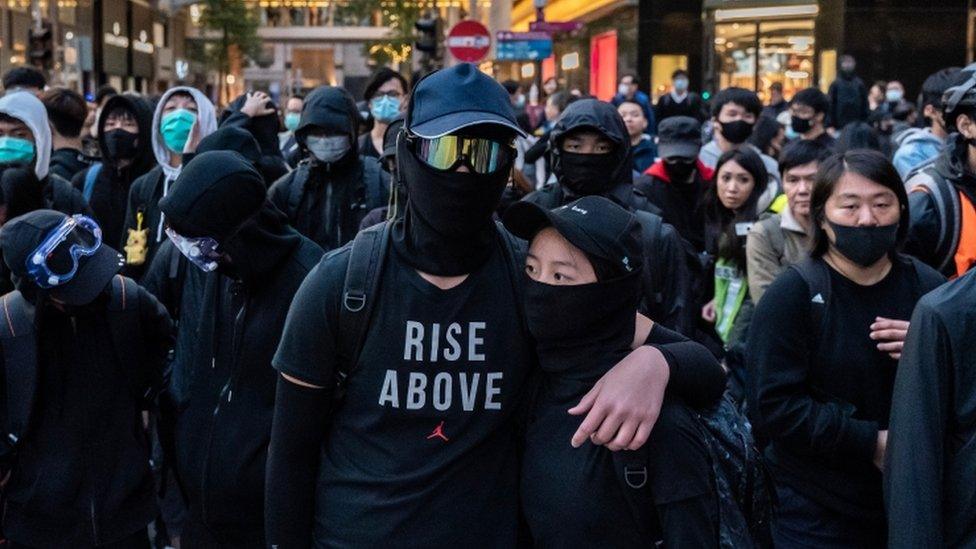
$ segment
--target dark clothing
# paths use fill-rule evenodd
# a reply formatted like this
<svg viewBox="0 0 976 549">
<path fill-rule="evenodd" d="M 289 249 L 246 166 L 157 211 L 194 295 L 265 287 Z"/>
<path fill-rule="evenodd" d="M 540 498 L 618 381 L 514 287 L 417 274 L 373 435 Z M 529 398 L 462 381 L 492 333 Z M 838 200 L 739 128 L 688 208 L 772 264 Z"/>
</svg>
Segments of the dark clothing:
<svg viewBox="0 0 976 549">
<path fill-rule="evenodd" d="M 825 131 L 811 141 L 815 142 L 829 150 L 833 150 L 837 140 L 827 132 Z"/>
<path fill-rule="evenodd" d="M 635 188 L 645 196 L 649 202 L 658 208 L 664 221 L 673 226 L 680 236 L 690 243 L 697 253 L 705 252 L 705 216 L 701 205 L 702 199 L 714 172 L 699 161 L 693 182 L 687 183 L 673 183 L 663 161 L 657 162 L 642 175 L 634 184 Z"/>
<path fill-rule="evenodd" d="M 633 169 L 640 174 L 650 167 L 654 162 L 657 156 L 657 147 L 652 138 L 644 134 L 638 144 L 632 146 L 633 164 Z"/>
<path fill-rule="evenodd" d="M 268 205 L 229 242 L 222 244 L 234 260 L 235 279 L 216 272 L 206 273 L 194 266 L 173 264 L 181 259 L 174 246 L 167 244 L 156 258 L 146 278 L 146 286 L 179 313 L 179 326 L 169 391 L 177 417 L 168 419 L 175 424 L 177 470 L 189 503 L 188 525 L 199 525 L 198 532 L 226 544 L 236 545 L 237 538 L 263 543 L 263 517 L 264 467 L 274 405 L 275 375 L 271 365 L 292 296 L 322 254 L 322 250 L 287 226 L 281 213 Z M 191 546 L 193 541 L 184 531 L 184 542 Z"/>
<path fill-rule="evenodd" d="M 916 306 L 896 377 L 886 458 L 885 493 L 888 521 L 890 548 L 935 547 L 976 547 L 976 504 L 972 495 L 976 480 L 976 426 L 972 413 L 976 400 L 973 372 L 976 353 L 976 302 L 976 273 L 971 272 L 927 295 Z"/>
<path fill-rule="evenodd" d="M 658 123 L 669 117 L 678 116 L 685 116 L 693 118 L 701 122 L 707 118 L 705 106 L 700 96 L 694 92 L 688 92 L 686 96 L 679 102 L 669 93 L 662 95 L 658 100 L 655 110 L 656 119 Z"/>
<path fill-rule="evenodd" d="M 220 127 L 239 127 L 249 132 L 256 140 L 260 148 L 260 157 L 256 163 L 256 167 L 269 186 L 290 171 L 279 146 L 278 134 L 279 122 L 276 113 L 256 117 L 252 118 L 240 111 L 247 99 L 246 95 L 241 95 L 228 105 L 221 116 Z"/>
<path fill-rule="evenodd" d="M 828 94 L 830 101 L 830 108 L 828 112 L 826 124 L 832 127 L 840 129 L 852 122 L 866 121 L 870 113 L 866 86 L 860 78 L 852 75 L 848 76 L 841 74 L 829 87 Z"/>
<path fill-rule="evenodd" d="M 814 324 L 809 287 L 797 270 L 789 269 L 771 285 L 755 309 L 748 341 L 749 394 L 755 404 L 752 415 L 753 424 L 771 440 L 766 452 L 775 483 L 787 485 L 824 507 L 849 518 L 877 521 L 883 517 L 880 473 L 872 463 L 878 430 L 887 430 L 897 361 L 876 348 L 877 342 L 869 339 L 870 327 L 877 317 L 909 319 L 919 297 L 945 280 L 937 273 L 921 264 L 918 273 L 906 258 L 898 258 L 885 278 L 872 286 L 860 286 L 828 267 L 831 288 L 820 325 Z"/>
<path fill-rule="evenodd" d="M 91 166 L 96 160 L 85 155 L 79 150 L 72 148 L 62 148 L 52 151 L 50 159 L 49 172 L 47 173 L 56 175 L 67 181 L 72 181 L 75 175 Z"/>
<path fill-rule="evenodd" d="M 281 148 L 282 154 L 285 159 L 288 166 L 292 169 L 296 168 L 299 162 L 302 158 L 304 154 L 293 133 L 291 134 Z"/>
<path fill-rule="evenodd" d="M 124 273 L 139 280 L 151 264 L 159 247 L 166 239 L 165 233 L 160 226 L 161 213 L 158 203 L 171 183 L 167 183 L 162 167 L 157 166 L 134 180 L 129 190 L 126 214 L 120 250 L 124 250 L 126 241 L 130 230 L 143 230 L 148 229 L 146 258 L 144 263 L 140 265 L 127 263 L 124 268 Z M 142 222 L 138 224 L 138 214 L 142 214 Z"/>
<path fill-rule="evenodd" d="M 379 159 L 382 155 L 382 151 L 376 149 L 369 132 L 360 136 L 358 143 L 360 157 L 366 158 L 367 157 Z"/>
<path fill-rule="evenodd" d="M 761 112 L 761 117 L 777 118 L 777 116 L 789 107 L 789 103 L 784 98 L 778 102 L 766 105 Z"/>
<path fill-rule="evenodd" d="M 3 519 L 4 536 L 18 544 L 39 547 L 88 547 L 118 542 L 145 528 L 157 513 L 149 460 L 148 437 L 143 428 L 140 410 L 131 382 L 134 368 L 146 368 L 159 377 L 172 339 L 170 320 L 163 306 L 147 292 L 139 288 L 134 314 L 138 315 L 141 341 L 133 342 L 146 362 L 139 364 L 121 364 L 122 352 L 115 348 L 105 293 L 88 306 L 74 308 L 68 314 L 50 305 L 40 305 L 37 314 L 38 361 L 38 390 L 29 433 L 20 440 L 9 483 L 5 487 L 6 507 Z"/>
<path fill-rule="evenodd" d="M 92 213 L 81 192 L 73 188 L 70 183 L 59 176 L 50 173 L 41 183 L 43 186 L 44 203 L 46 208 L 58 211 L 70 216 L 76 214 L 91 215 Z"/>
<path fill-rule="evenodd" d="M 117 542 L 98 545 L 96 549 L 150 549 L 149 537 L 147 529 L 143 529 L 122 540 Z M 10 540 L 6 541 L 5 549 L 36 549 L 27 545 L 19 544 Z"/>
<path fill-rule="evenodd" d="M 771 526 L 774 547 L 793 549 L 840 549 L 863 548 L 882 548 L 886 546 L 886 530 L 883 518 L 866 519 L 862 517 L 851 517 L 820 504 L 787 484 L 781 483 L 775 486 L 777 501 L 776 511 Z"/>
</svg>

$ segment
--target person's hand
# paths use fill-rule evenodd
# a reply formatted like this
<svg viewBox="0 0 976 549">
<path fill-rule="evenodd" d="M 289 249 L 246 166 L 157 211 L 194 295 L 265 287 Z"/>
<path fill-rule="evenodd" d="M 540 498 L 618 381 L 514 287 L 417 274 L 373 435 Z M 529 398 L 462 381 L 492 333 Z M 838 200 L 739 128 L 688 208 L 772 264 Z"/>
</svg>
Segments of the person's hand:
<svg viewBox="0 0 976 549">
<path fill-rule="evenodd" d="M 713 299 L 702 308 L 701 313 L 702 318 L 706 321 L 710 323 L 714 323 L 717 317 L 716 312 L 715 300 Z"/>
<path fill-rule="evenodd" d="M 646 442 L 659 416 L 670 374 L 669 367 L 662 353 L 656 348 L 644 346 L 633 351 L 602 377 L 577 405 L 568 411 L 572 415 L 586 415 L 570 442 L 577 449 L 588 439 L 596 445 L 603 445 L 612 451 L 623 450 L 637 450 Z"/>
<path fill-rule="evenodd" d="M 276 112 L 274 108 L 270 106 L 270 96 L 263 92 L 260 91 L 247 94 L 246 100 L 239 111 L 251 118 L 272 114 Z"/>
<path fill-rule="evenodd" d="M 195 152 L 202 138 L 200 134 L 199 123 L 199 115 L 195 120 L 192 126 L 183 150 L 183 154 L 191 154 Z"/>
<path fill-rule="evenodd" d="M 888 434 L 888 430 L 878 431 L 877 442 L 873 460 L 874 465 L 881 471 L 883 472 L 884 468 L 884 461 L 886 450 Z"/>
<path fill-rule="evenodd" d="M 888 353 L 891 358 L 899 361 L 909 327 L 909 321 L 896 320 L 880 317 L 876 317 L 875 321 L 870 327 L 870 338 L 880 342 L 876 345 L 879 351 Z"/>
</svg>

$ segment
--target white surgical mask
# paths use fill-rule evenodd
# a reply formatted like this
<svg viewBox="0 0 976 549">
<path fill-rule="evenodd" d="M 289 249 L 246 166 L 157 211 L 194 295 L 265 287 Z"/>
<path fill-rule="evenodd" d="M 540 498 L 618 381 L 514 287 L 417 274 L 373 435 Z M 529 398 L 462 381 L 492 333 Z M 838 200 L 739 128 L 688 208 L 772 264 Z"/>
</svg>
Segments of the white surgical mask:
<svg viewBox="0 0 976 549">
<path fill-rule="evenodd" d="M 630 90 L 630 86 L 628 84 L 622 83 L 618 86 L 618 93 L 622 95 L 626 95 L 628 94 Z"/>
<path fill-rule="evenodd" d="M 319 161 L 325 163 L 332 163 L 337 161 L 346 155 L 351 148 L 349 136 L 344 135 L 340 136 L 329 136 L 323 137 L 311 136 L 306 138 L 306 146 L 314 157 Z"/>
<path fill-rule="evenodd" d="M 902 100 L 903 96 L 903 91 L 896 89 L 886 90 L 886 100 L 889 102 L 898 102 Z"/>
</svg>

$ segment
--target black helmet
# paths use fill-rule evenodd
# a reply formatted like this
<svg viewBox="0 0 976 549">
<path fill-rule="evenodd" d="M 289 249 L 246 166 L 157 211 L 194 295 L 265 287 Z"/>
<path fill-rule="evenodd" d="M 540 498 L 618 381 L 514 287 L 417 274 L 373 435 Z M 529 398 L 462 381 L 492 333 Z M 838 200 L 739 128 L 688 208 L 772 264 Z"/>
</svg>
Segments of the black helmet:
<svg viewBox="0 0 976 549">
<path fill-rule="evenodd" d="M 949 87 L 943 95 L 942 99 L 944 120 L 949 129 L 956 131 L 955 122 L 957 116 L 976 109 L 976 62 L 961 70 L 957 76 L 959 84 Z"/>
</svg>

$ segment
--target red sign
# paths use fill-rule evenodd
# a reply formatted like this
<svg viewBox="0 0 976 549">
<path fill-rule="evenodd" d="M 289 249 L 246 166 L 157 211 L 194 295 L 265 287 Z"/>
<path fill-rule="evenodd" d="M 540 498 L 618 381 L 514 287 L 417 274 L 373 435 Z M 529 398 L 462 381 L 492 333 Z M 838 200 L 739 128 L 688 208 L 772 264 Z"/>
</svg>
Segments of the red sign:
<svg viewBox="0 0 976 549">
<path fill-rule="evenodd" d="M 479 62 L 486 57 L 491 46 L 491 39 L 488 29 L 479 22 L 471 20 L 463 20 L 456 24 L 450 31 L 447 38 L 447 47 L 453 57 L 459 61 L 475 63 Z"/>
</svg>

